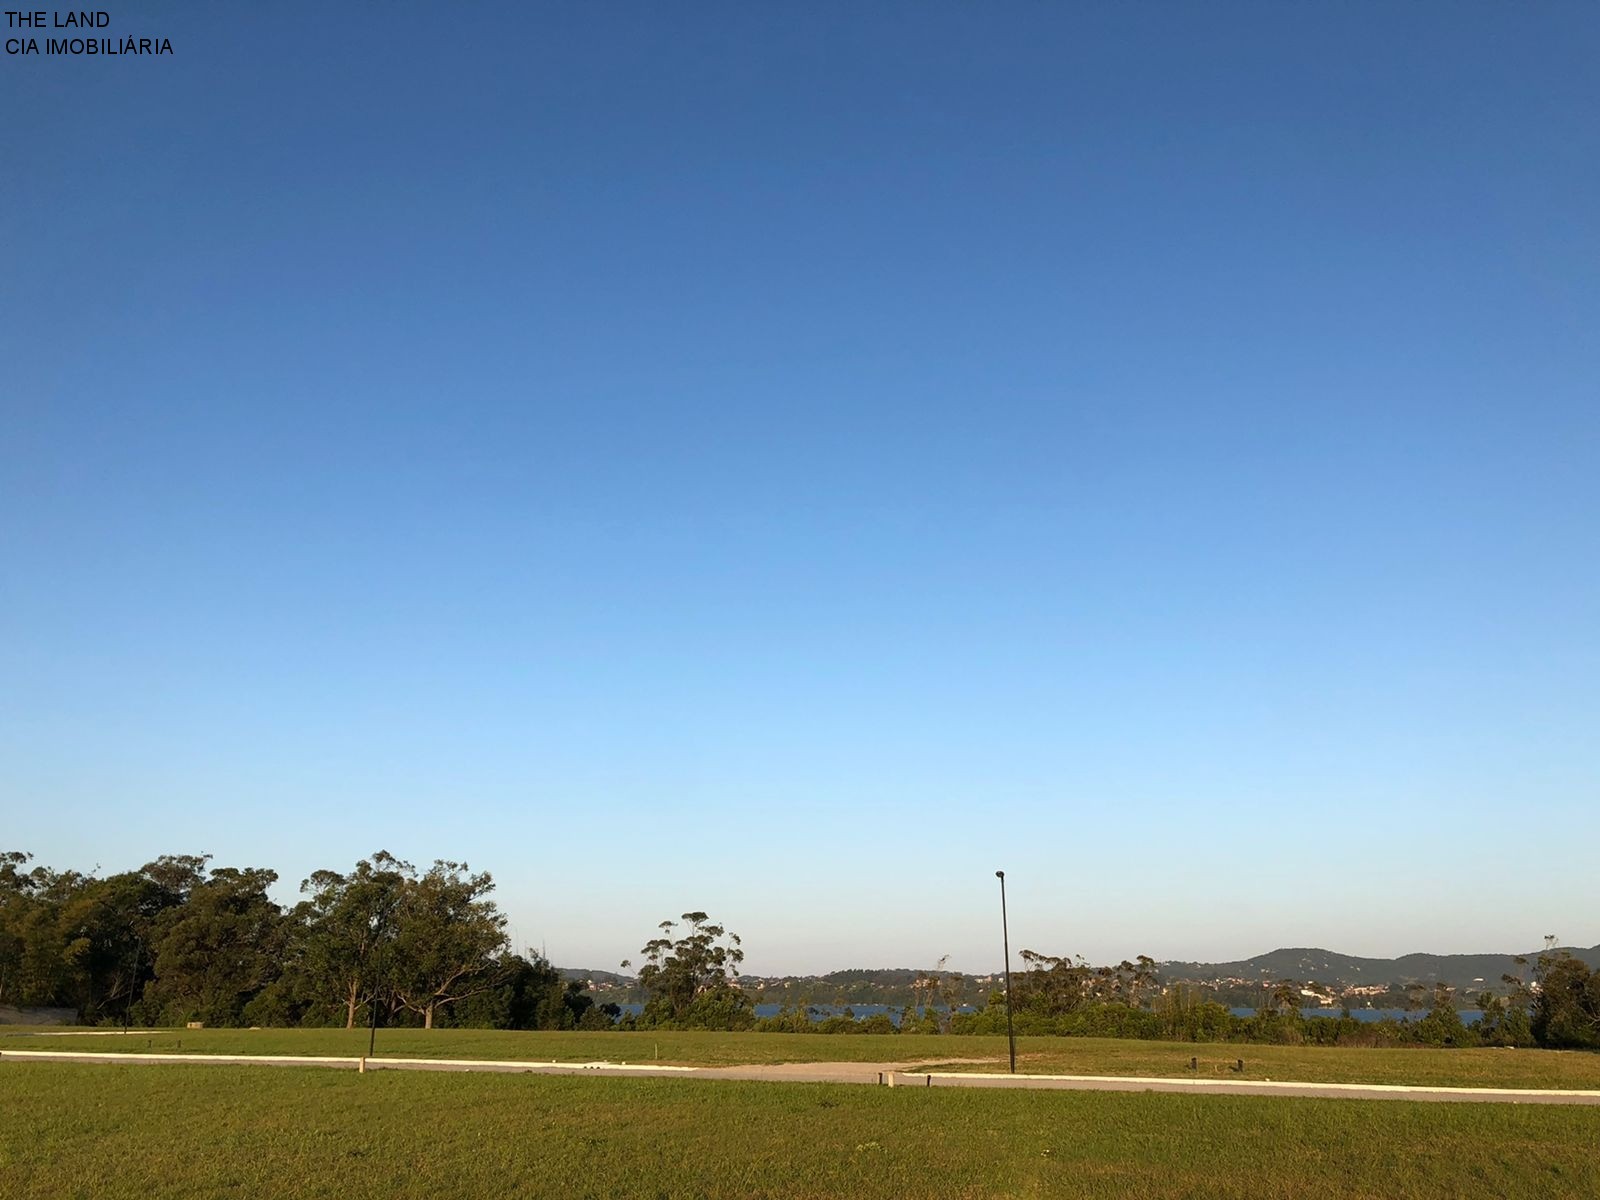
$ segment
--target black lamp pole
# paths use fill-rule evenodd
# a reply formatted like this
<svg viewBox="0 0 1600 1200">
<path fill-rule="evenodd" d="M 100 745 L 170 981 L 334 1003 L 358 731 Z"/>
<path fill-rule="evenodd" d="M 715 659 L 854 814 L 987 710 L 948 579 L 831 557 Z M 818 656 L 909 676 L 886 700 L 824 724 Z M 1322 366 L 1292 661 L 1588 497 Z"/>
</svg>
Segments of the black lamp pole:
<svg viewBox="0 0 1600 1200">
<path fill-rule="evenodd" d="M 124 1035 L 128 1032 L 131 1022 L 131 1010 L 135 989 L 139 987 L 139 982 L 142 971 L 142 940 L 138 939 L 138 934 L 134 931 L 136 950 L 133 973 L 129 988 L 128 998 L 124 1014 Z"/>
<path fill-rule="evenodd" d="M 375 1057 L 375 1037 L 378 1019 L 378 994 L 375 988 L 369 1001 L 370 1009 L 369 1058 Z"/>
<path fill-rule="evenodd" d="M 1010 1072 L 1015 1073 L 1016 1056 L 1012 1009 L 1012 999 L 1009 954 L 1009 944 L 1005 889 L 1005 874 L 1002 869 L 995 872 L 1000 881 L 1002 905 L 1002 923 L 1005 958 L 1004 972 L 1006 995 L 1007 1023 L 1010 1063 Z"/>
<path fill-rule="evenodd" d="M 370 1002 L 369 1058 L 375 1057 L 375 1037 L 378 1024 L 378 1002 L 387 961 L 384 951 L 384 937 L 391 910 L 386 906 L 381 906 L 371 921 L 373 948 L 366 965 L 370 967 L 374 980 Z"/>
</svg>

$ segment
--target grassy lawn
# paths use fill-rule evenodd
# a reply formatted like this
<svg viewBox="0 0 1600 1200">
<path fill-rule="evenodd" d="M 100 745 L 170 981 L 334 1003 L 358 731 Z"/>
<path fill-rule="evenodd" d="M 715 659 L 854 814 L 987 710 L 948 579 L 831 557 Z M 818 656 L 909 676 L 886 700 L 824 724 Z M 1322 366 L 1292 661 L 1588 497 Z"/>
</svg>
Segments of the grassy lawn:
<svg viewBox="0 0 1600 1200">
<path fill-rule="evenodd" d="M 1164 1197 L 1589 1197 L 1600 1193 L 1600 1110 L 1592 1108 L 1302 1100 L 1143 1094 L 1050 1093 L 421 1073 L 355 1073 L 177 1065 L 151 1068 L 13 1062 L 0 1065 L 0 1191 L 10 1200 L 260 1196 L 371 1198 L 495 1195 L 590 1197 Z"/>
<path fill-rule="evenodd" d="M 578 1062 L 601 1061 L 711 1066 L 808 1061 L 870 1062 L 907 1060 L 923 1057 L 1004 1056 L 1004 1038 L 934 1039 L 879 1035 L 829 1035 L 704 1032 L 663 1032 L 659 1033 L 380 1029 L 377 1035 L 378 1056 Z M 0 1054 L 9 1049 L 79 1051 L 360 1056 L 367 1052 L 370 1033 L 365 1029 L 218 1029 L 170 1031 L 135 1030 L 129 1034 L 46 1036 L 0 1032 Z"/>
<path fill-rule="evenodd" d="M 1023 1073 L 1192 1077 L 1320 1082 L 1540 1088 L 1600 1089 L 1600 1054 L 1582 1051 L 1338 1047 L 1198 1044 L 1111 1039 L 1033 1038 L 1018 1040 L 1018 1071 Z M 936 1069 L 985 1071 L 997 1068 L 967 1064 L 954 1064 Z M 952 1058 L 977 1057 L 953 1051 Z M 1198 1069 L 1190 1069 L 1191 1057 L 1198 1059 Z M 1003 1039 L 1000 1068 L 1005 1070 Z M 1234 1070 L 1243 1059 L 1244 1072 Z"/>
<path fill-rule="evenodd" d="M 1181 1077 L 1191 1075 L 1190 1056 L 1199 1057 L 1198 1074 L 1207 1077 L 1361 1083 L 1600 1089 L 1600 1053 L 1485 1049 L 1358 1048 L 1227 1045 L 1078 1038 L 1019 1038 L 1020 1072 Z M 378 1032 L 378 1056 L 580 1062 L 595 1061 L 705 1065 L 815 1061 L 945 1064 L 952 1070 L 1003 1070 L 1006 1059 L 1006 1039 L 995 1037 L 716 1033 L 573 1033 L 460 1030 L 385 1029 Z M 41 1036 L 7 1027 L 0 1029 L 0 1054 L 9 1049 L 360 1056 L 368 1046 L 367 1030 L 303 1029 L 146 1031 L 100 1036 Z M 1246 1065 L 1242 1075 L 1230 1069 L 1241 1057 Z M 982 1059 L 986 1063 L 953 1064 L 955 1059 Z"/>
</svg>

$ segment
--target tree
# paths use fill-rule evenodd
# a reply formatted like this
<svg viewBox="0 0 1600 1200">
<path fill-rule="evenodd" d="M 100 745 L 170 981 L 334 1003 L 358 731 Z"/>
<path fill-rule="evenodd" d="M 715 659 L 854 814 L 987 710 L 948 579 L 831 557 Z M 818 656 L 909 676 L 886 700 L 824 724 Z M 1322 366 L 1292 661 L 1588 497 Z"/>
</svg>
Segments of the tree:
<svg viewBox="0 0 1600 1200">
<path fill-rule="evenodd" d="M 527 957 L 510 952 L 499 957 L 493 971 L 495 985 L 451 1007 L 444 1018 L 453 1026 L 551 1030 L 612 1028 L 621 1009 L 615 1004 L 596 1006 L 584 980 L 565 978 L 543 955 L 531 952 Z"/>
<path fill-rule="evenodd" d="M 184 902 L 185 895 L 150 877 L 143 869 L 100 878 L 69 872 L 50 876 L 41 894 L 55 921 L 48 938 L 64 969 L 56 982 L 56 1004 L 64 1001 L 77 1007 L 81 1018 L 90 1022 L 129 1017 L 152 973 L 151 934 L 162 914 Z"/>
<path fill-rule="evenodd" d="M 1531 1014 L 1531 1031 L 1541 1046 L 1600 1049 L 1600 972 L 1594 972 L 1582 961 L 1565 952 L 1548 948 L 1539 958 L 1538 987 Z"/>
<path fill-rule="evenodd" d="M 1529 1011 L 1535 997 L 1520 970 L 1528 965 L 1525 957 L 1517 956 L 1512 960 L 1518 969 L 1516 973 L 1505 973 L 1500 977 L 1507 990 L 1503 996 L 1487 990 L 1482 991 L 1477 998 L 1481 1016 L 1477 1026 L 1480 1038 L 1485 1044 L 1500 1046 L 1531 1046 L 1536 1044 L 1532 1032 Z"/>
<path fill-rule="evenodd" d="M 185 904 L 194 890 L 206 881 L 209 862 L 212 856 L 208 854 L 196 855 L 163 855 L 141 868 L 139 874 L 154 886 L 162 898 L 163 907 Z"/>
<path fill-rule="evenodd" d="M 744 957 L 739 936 L 714 923 L 704 911 L 682 914 L 688 930 L 675 941 L 669 936 L 679 923 L 669 920 L 660 923 L 661 936 L 651 940 L 640 950 L 646 961 L 638 972 L 638 980 L 651 996 L 640 1018 L 643 1024 L 671 1023 L 690 1027 L 735 1028 L 751 1024 L 753 1004 L 737 983 L 738 968 Z M 626 970 L 630 964 L 624 959 L 622 966 Z"/>
<path fill-rule="evenodd" d="M 77 1009 L 80 1017 L 94 1017 L 95 1000 L 120 991 L 120 985 L 96 980 L 95 968 L 105 967 L 107 935 L 105 915 L 98 910 L 89 893 L 103 890 L 105 882 L 72 871 L 58 872 L 42 866 L 21 870 L 32 858 L 24 852 L 6 852 L 0 859 L 0 990 L 4 1003 L 22 1006 L 70 1006 Z"/>
<path fill-rule="evenodd" d="M 354 1028 L 358 1012 L 366 1005 L 393 996 L 390 947 L 395 938 L 395 916 L 414 867 L 381 850 L 369 860 L 360 860 L 348 875 L 322 869 L 303 882 L 300 889 L 311 897 L 296 907 L 293 916 L 302 942 L 301 964 L 309 987 L 326 1002 L 344 1009 L 346 1028 Z"/>
<path fill-rule="evenodd" d="M 1299 1016 L 1301 999 L 1299 986 L 1294 980 L 1286 978 L 1278 981 L 1271 990 L 1271 1010 L 1283 1016 Z"/>
<path fill-rule="evenodd" d="M 32 857 L 28 852 L 0 851 L 0 1006 L 16 1003 L 23 987 L 24 967 L 24 954 L 27 944 L 25 935 L 36 907 L 33 894 L 39 883 L 40 867 L 28 872 L 23 869 Z"/>
<path fill-rule="evenodd" d="M 941 975 L 948 960 L 948 955 L 942 955 L 932 971 L 925 974 L 920 974 L 912 980 L 911 987 L 913 1004 L 920 1019 L 929 1017 L 936 1002 L 941 984 Z"/>
<path fill-rule="evenodd" d="M 947 970 L 948 955 L 943 955 L 937 962 L 932 972 L 913 980 L 913 993 L 919 1004 L 920 1024 L 925 1032 L 949 1033 L 955 1015 L 965 1001 L 966 980 L 964 974 Z"/>
<path fill-rule="evenodd" d="M 505 918 L 487 897 L 494 887 L 490 873 L 471 874 L 467 864 L 440 860 L 421 878 L 406 878 L 395 914 L 393 986 L 399 1005 L 423 1017 L 424 1028 L 432 1028 L 439 1009 L 492 988 L 496 983 L 497 958 L 506 951 Z"/>
<path fill-rule="evenodd" d="M 1147 993 L 1156 986 L 1158 975 L 1156 963 L 1150 956 L 1141 954 L 1132 962 L 1124 960 L 1116 967 L 1117 981 L 1117 997 L 1131 1007 L 1143 1007 L 1146 1001 Z"/>
<path fill-rule="evenodd" d="M 1443 981 L 1439 981 L 1434 984 L 1432 1005 L 1427 1015 L 1415 1024 L 1413 1036 L 1426 1045 L 1459 1046 L 1472 1044 L 1474 1036 L 1464 1025 L 1454 1001 L 1455 988 Z"/>
<path fill-rule="evenodd" d="M 278 877 L 272 870 L 223 868 L 189 887 L 186 903 L 166 910 L 155 924 L 153 942 L 155 979 L 145 1011 L 155 1010 L 171 1021 L 199 1019 L 209 1024 L 239 1024 L 244 1009 L 279 973 L 287 930 L 282 910 L 266 893 Z"/>
<path fill-rule="evenodd" d="M 1058 1017 L 1076 1011 L 1092 996 L 1094 988 L 1094 971 L 1083 958 L 1047 955 L 1030 949 L 1023 949 L 1020 956 L 1027 968 L 1017 980 L 1015 990 L 1017 1007 L 1048 1017 Z"/>
<path fill-rule="evenodd" d="M 1016 989 L 1018 1007 L 1049 1017 L 1058 1017 L 1074 1012 L 1091 1003 L 1126 1005 L 1135 1008 L 1146 1007 L 1158 985 L 1157 964 L 1149 955 L 1140 955 L 1133 961 L 1124 960 L 1114 966 L 1091 967 L 1082 957 L 1055 956 L 1024 949 L 1020 955 L 1027 969 L 1019 978 Z"/>
</svg>

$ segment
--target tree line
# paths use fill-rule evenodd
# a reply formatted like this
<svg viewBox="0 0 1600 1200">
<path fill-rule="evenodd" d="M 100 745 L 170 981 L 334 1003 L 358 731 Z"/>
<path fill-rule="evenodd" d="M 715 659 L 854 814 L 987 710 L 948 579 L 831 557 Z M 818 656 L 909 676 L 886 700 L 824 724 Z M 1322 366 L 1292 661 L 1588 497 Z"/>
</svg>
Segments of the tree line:
<svg viewBox="0 0 1600 1200">
<path fill-rule="evenodd" d="M 1244 1016 L 1187 984 L 1160 985 L 1153 960 L 1145 956 L 1110 967 L 1095 967 L 1080 959 L 1021 952 L 1027 969 L 1018 975 L 1012 997 L 1017 1033 L 1179 1040 L 1301 1044 L 1469 1046 L 1600 1048 L 1600 973 L 1565 951 L 1554 950 L 1555 938 L 1547 938 L 1545 951 L 1532 961 L 1517 957 L 1518 973 L 1503 977 L 1504 994 L 1485 990 L 1476 997 L 1481 1016 L 1469 1023 L 1463 1020 L 1453 987 L 1435 984 L 1430 995 L 1418 984 L 1409 1004 L 1419 1016 L 1358 1021 L 1347 1007 L 1339 1016 L 1304 1016 L 1302 982 L 1284 978 L 1260 994 L 1255 1012 Z M 1005 1029 L 1004 993 L 995 993 L 982 1011 L 953 1015 L 949 1027 L 956 1033 L 1002 1033 Z"/>
<path fill-rule="evenodd" d="M 279 876 L 267 868 L 211 867 L 209 855 L 164 855 L 136 870 L 105 876 L 35 866 L 27 852 L 0 852 L 0 1007 L 71 1009 L 88 1024 L 355 1025 L 368 1023 L 562 1029 L 610 1027 L 618 1011 L 603 1012 L 580 984 L 568 984 L 542 956 L 514 954 L 505 933 L 506 919 L 491 900 L 493 877 L 441 859 L 424 871 L 382 850 L 346 871 L 318 870 L 300 885 L 301 901 L 283 907 L 268 894 Z"/>
<path fill-rule="evenodd" d="M 700 910 L 664 922 L 642 948 L 636 977 L 648 1000 L 637 1014 L 594 1001 L 583 981 L 567 981 L 543 956 L 512 951 L 488 872 L 472 873 L 467 864 L 439 859 L 424 871 L 381 850 L 346 871 L 318 870 L 300 884 L 300 901 L 283 907 L 268 894 L 279 876 L 263 868 L 211 867 L 208 855 L 167 855 L 134 870 L 104 877 L 36 866 L 25 852 L 0 852 L 0 1008 L 62 1007 L 92 1024 L 329 1025 L 396 1024 L 531 1029 L 685 1028 L 790 1032 L 1001 1033 L 1006 1029 L 1006 996 L 995 989 L 980 1010 L 962 1011 L 971 983 L 940 965 L 912 980 L 913 1000 L 893 1021 L 889 1017 L 819 1016 L 802 1003 L 757 1019 L 752 991 L 740 985 L 741 938 Z M 1507 993 L 1479 995 L 1480 1019 L 1464 1023 L 1450 988 L 1440 984 L 1420 1019 L 1372 1022 L 1301 1015 L 1301 985 L 1287 979 L 1263 993 L 1257 1012 L 1245 1017 L 1187 985 L 1163 985 L 1148 955 L 1107 967 L 1024 949 L 1011 1000 L 1017 1033 L 1285 1043 L 1484 1045 L 1600 1048 L 1600 971 L 1554 948 L 1553 937 L 1542 954 L 1503 979 Z"/>
</svg>

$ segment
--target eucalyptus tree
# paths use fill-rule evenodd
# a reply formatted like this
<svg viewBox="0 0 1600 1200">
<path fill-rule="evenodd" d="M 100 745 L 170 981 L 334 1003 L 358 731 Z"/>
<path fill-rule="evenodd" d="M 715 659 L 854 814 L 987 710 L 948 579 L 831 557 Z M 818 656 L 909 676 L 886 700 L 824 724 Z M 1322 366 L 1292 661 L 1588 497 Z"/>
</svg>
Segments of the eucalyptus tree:
<svg viewBox="0 0 1600 1200">
<path fill-rule="evenodd" d="M 1076 1011 L 1093 997 L 1096 983 L 1094 969 L 1080 956 L 1055 956 L 1023 948 L 1020 956 L 1027 969 L 1017 979 L 1015 993 L 1018 1006 L 1044 1016 L 1056 1017 Z"/>
<path fill-rule="evenodd" d="M 647 942 L 641 951 L 645 961 L 638 971 L 638 980 L 651 996 L 640 1019 L 647 1023 L 666 1023 L 713 1028 L 732 1028 L 750 1024 L 754 1004 L 737 985 L 738 969 L 744 958 L 741 939 L 710 919 L 704 911 L 684 913 L 680 919 L 687 928 L 675 940 L 671 935 L 680 922 L 667 920 L 660 923 L 661 935 Z M 624 959 L 622 966 L 626 970 L 631 963 Z"/>
<path fill-rule="evenodd" d="M 394 997 L 392 947 L 396 934 L 396 915 L 415 867 L 381 850 L 368 859 L 360 860 L 348 874 L 319 869 L 301 884 L 301 891 L 309 895 L 292 913 L 298 945 L 300 969 L 308 989 L 320 1003 L 344 1010 L 345 1028 L 353 1028 L 363 1007 Z"/>
<path fill-rule="evenodd" d="M 488 897 L 494 886 L 490 873 L 472 874 L 467 864 L 438 860 L 423 876 L 406 878 L 394 915 L 392 984 L 398 1005 L 422 1017 L 424 1028 L 432 1028 L 440 1009 L 494 988 L 500 980 L 501 958 L 508 948 L 505 930 L 507 919 Z"/>
<path fill-rule="evenodd" d="M 1538 956 L 1536 972 L 1538 986 L 1530 1013 L 1531 1032 L 1541 1046 L 1581 1049 L 1600 1049 L 1600 973 L 1566 950 L 1555 949 L 1553 937 L 1547 937 L 1545 950 Z"/>
</svg>

